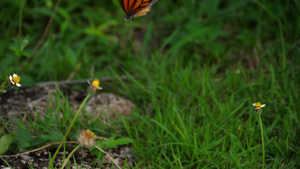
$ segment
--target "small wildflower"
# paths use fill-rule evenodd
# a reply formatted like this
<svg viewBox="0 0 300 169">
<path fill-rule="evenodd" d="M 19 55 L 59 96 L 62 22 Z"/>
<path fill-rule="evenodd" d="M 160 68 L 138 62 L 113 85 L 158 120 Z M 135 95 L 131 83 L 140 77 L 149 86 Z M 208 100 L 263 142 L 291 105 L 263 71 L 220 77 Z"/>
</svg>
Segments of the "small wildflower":
<svg viewBox="0 0 300 169">
<path fill-rule="evenodd" d="M 79 141 L 81 145 L 88 147 L 86 148 L 90 148 L 94 145 L 96 137 L 93 132 L 92 132 L 89 130 L 83 130 L 80 134 L 78 138 L 78 142 Z"/>
<path fill-rule="evenodd" d="M 92 91 L 101 90 L 103 89 L 99 86 L 100 84 L 100 80 L 96 79 L 91 83 L 88 81 L 89 85 L 90 85 L 90 88 Z"/>
<path fill-rule="evenodd" d="M 261 111 L 261 108 L 265 107 L 265 104 L 261 104 L 260 102 L 255 102 L 257 103 L 253 103 L 253 107 L 254 106 L 256 111 Z"/>
<path fill-rule="evenodd" d="M 21 79 L 21 77 L 14 73 L 12 76 L 10 74 L 9 79 L 12 85 L 20 87 L 22 85 L 20 84 L 19 83 Z"/>
</svg>

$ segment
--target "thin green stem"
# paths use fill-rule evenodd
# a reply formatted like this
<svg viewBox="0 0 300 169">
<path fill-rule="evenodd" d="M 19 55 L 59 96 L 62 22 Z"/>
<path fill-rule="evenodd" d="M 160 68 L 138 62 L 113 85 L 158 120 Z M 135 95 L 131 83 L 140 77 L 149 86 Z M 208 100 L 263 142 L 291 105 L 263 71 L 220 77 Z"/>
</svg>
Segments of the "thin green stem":
<svg viewBox="0 0 300 169">
<path fill-rule="evenodd" d="M 22 38 L 21 40 L 22 36 L 22 12 L 23 4 L 22 0 L 19 0 L 20 4 L 19 15 L 19 49 L 21 52 L 22 48 L 22 43 L 21 45 L 22 42 Z"/>
<path fill-rule="evenodd" d="M 262 142 L 263 154 L 263 169 L 264 169 L 265 163 L 265 154 L 264 139 L 263 129 L 261 117 L 261 113 L 260 112 L 259 116 L 261 131 Z"/>
<path fill-rule="evenodd" d="M 1 84 L 0 88 L 4 89 L 8 87 L 9 85 L 8 86 L 9 81 L 8 76 L 2 84 Z"/>
<path fill-rule="evenodd" d="M 76 150 L 80 147 L 82 146 L 80 144 L 76 146 L 72 151 L 64 162 L 61 168 L 62 169 L 65 167 L 70 158 Z"/>
<path fill-rule="evenodd" d="M 80 106 L 80 107 L 74 117 L 65 135 L 64 136 L 64 137 L 57 149 L 48 167 L 48 169 L 50 169 L 50 168 L 52 165 L 54 161 L 54 160 L 58 153 L 62 145 L 65 141 L 68 134 L 74 123 L 78 116 L 81 111 L 81 110 L 90 96 L 91 96 L 91 93 L 88 93 L 88 94 Z"/>
<path fill-rule="evenodd" d="M 5 164 L 12 169 L 12 168 L 7 161 L 5 161 L 0 155 L 0 157 Z"/>
<path fill-rule="evenodd" d="M 280 31 L 280 35 L 282 50 L 282 67 L 284 71 L 286 67 L 286 56 L 285 43 L 283 34 L 282 25 L 279 19 L 277 19 L 279 26 Z"/>
</svg>

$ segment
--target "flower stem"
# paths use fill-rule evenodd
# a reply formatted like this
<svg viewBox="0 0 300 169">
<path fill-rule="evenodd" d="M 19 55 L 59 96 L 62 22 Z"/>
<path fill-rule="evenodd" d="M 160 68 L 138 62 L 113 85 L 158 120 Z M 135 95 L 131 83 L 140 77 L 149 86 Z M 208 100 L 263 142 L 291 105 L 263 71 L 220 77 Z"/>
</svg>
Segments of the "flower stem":
<svg viewBox="0 0 300 169">
<path fill-rule="evenodd" d="M 58 153 L 62 145 L 65 141 L 68 134 L 73 125 L 81 110 L 87 101 L 88 99 L 91 95 L 89 92 L 88 94 L 80 106 L 71 123 L 65 135 L 64 136 L 64 137 L 57 149 L 48 167 L 48 169 L 50 169 L 54 161 L 54 160 Z"/>
<path fill-rule="evenodd" d="M 263 137 L 264 133 L 263 135 L 263 129 L 261 117 L 261 114 L 259 114 L 260 125 L 261 129 L 262 144 L 263 152 L 263 169 L 264 169 L 265 163 L 265 154 L 264 139 L 264 135 Z"/>
<path fill-rule="evenodd" d="M 67 158 L 67 160 L 66 158 L 61 168 L 62 169 L 65 167 L 70 158 L 73 154 L 81 145 L 80 144 L 76 146 L 72 151 Z"/>
</svg>

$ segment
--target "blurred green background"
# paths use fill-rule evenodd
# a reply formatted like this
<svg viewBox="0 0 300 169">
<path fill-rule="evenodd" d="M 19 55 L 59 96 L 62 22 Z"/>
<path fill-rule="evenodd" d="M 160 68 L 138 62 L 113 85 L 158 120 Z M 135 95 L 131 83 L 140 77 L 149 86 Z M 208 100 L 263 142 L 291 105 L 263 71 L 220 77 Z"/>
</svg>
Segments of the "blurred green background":
<svg viewBox="0 0 300 169">
<path fill-rule="evenodd" d="M 19 0 L 2 0 L 1 5 L 1 36 L 0 53 L 1 61 L 0 70 L 2 79 L 13 71 L 21 74 L 23 85 L 30 85 L 35 82 L 66 79 L 72 72 L 76 73 L 75 79 L 80 79 L 110 75 L 110 68 L 122 73 L 122 69 L 134 74 L 136 70 L 131 66 L 139 60 L 154 59 L 153 55 L 173 59 L 181 59 L 186 63 L 191 62 L 196 63 L 200 66 L 218 63 L 225 69 L 236 67 L 241 65 L 255 69 L 258 56 L 272 56 L 264 58 L 264 62 L 275 64 L 284 69 L 288 63 L 300 63 L 297 56 L 300 30 L 299 11 L 299 3 L 295 1 L 252 1 L 208 0 L 187 2 L 183 1 L 161 1 L 153 6 L 153 10 L 144 17 L 137 18 L 132 21 L 124 21 L 124 13 L 118 0 L 108 1 L 96 1 L 80 0 L 75 2 L 66 0 L 61 2 L 51 26 L 47 37 L 39 50 L 31 57 L 35 47 L 41 38 L 44 31 L 54 9 L 56 1 L 49 0 L 41 1 L 23 1 L 22 16 L 22 36 L 20 42 L 19 35 L 19 22 L 20 4 Z"/>
<path fill-rule="evenodd" d="M 175 165 L 185 168 L 201 167 L 214 168 L 256 168 L 261 162 L 261 147 L 254 147 L 261 144 L 259 127 L 256 121 L 257 116 L 253 110 L 252 103 L 258 101 L 266 103 L 266 111 L 262 114 L 266 132 L 266 162 L 269 167 L 278 168 L 298 168 L 300 159 L 299 148 L 300 74 L 300 2 L 296 0 L 207 0 L 174 1 L 160 0 L 147 15 L 130 21 L 124 21 L 125 14 L 119 0 L 103 1 L 79 0 L 64 0 L 60 3 L 47 37 L 40 48 L 35 53 L 34 49 L 41 38 L 57 2 L 52 0 L 34 1 L 5 0 L 0 0 L 0 80 L 13 73 L 17 73 L 22 77 L 21 84 L 25 86 L 33 86 L 35 82 L 86 79 L 95 77 L 127 75 L 132 81 L 128 83 L 118 82 L 113 85 L 113 91 L 131 99 L 138 107 L 131 118 L 137 123 L 131 124 L 123 121 L 124 129 L 122 135 L 133 139 L 138 161 L 145 166 L 168 168 Z"/>
</svg>

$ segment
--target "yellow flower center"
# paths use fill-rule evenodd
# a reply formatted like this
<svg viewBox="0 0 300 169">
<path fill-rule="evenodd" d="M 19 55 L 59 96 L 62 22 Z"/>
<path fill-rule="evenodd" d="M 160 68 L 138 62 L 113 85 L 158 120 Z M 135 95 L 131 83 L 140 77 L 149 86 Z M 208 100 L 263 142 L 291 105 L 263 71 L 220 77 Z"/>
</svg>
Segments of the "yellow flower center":
<svg viewBox="0 0 300 169">
<path fill-rule="evenodd" d="M 86 130 L 85 135 L 88 140 L 93 139 L 95 139 L 95 137 L 94 133 L 89 130 Z"/>
<path fill-rule="evenodd" d="M 12 80 L 14 83 L 18 84 L 19 83 L 21 79 L 20 76 L 15 76 L 17 77 L 13 77 Z"/>
<path fill-rule="evenodd" d="M 261 108 L 262 106 L 263 105 L 259 102 L 258 102 L 254 104 L 255 108 Z"/>
<path fill-rule="evenodd" d="M 255 103 L 255 107 L 261 107 L 261 103 L 260 102 L 256 102 L 258 103 Z"/>
<path fill-rule="evenodd" d="M 99 87 L 100 83 L 101 82 L 97 79 L 96 79 L 92 82 L 92 86 L 93 85 L 97 87 Z"/>
</svg>

